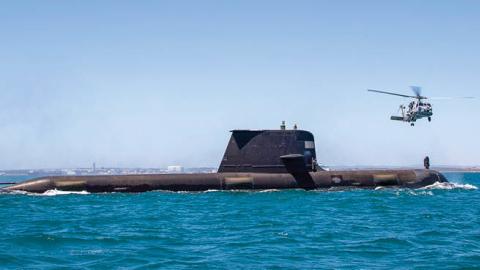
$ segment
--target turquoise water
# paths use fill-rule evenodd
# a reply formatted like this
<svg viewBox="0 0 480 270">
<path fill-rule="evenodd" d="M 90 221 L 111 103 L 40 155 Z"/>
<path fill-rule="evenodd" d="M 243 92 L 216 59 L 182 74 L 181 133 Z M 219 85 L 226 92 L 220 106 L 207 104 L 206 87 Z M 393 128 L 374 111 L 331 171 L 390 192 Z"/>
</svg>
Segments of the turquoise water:
<svg viewBox="0 0 480 270">
<path fill-rule="evenodd" d="M 388 268 L 405 269 L 451 269 L 480 267 L 480 190 L 473 189 L 480 186 L 480 174 L 451 173 L 446 175 L 449 180 L 459 184 L 416 190 L 387 189 L 383 190 L 310 191 L 221 192 L 186 193 L 152 192 L 137 194 L 62 194 L 54 191 L 44 195 L 0 195 L 0 268 L 32 268 L 51 269 L 63 267 L 71 269 L 153 269 L 157 268 L 192 269 L 267 269 L 290 268 L 384 269 Z"/>
</svg>

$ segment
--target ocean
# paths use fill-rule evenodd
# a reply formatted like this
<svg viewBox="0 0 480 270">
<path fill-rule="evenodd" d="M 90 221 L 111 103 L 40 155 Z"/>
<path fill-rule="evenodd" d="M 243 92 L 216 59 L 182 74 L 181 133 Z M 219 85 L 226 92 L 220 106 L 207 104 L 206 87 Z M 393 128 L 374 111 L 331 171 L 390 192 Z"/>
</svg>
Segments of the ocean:
<svg viewBox="0 0 480 270">
<path fill-rule="evenodd" d="M 271 190 L 250 192 L 242 191 L 214 191 L 193 193 L 153 192 L 130 194 L 115 193 L 103 194 L 74 193 L 50 191 L 40 195 L 26 194 L 0 194 L 0 269 L 158 269 L 308 269 L 445 269 L 480 268 L 480 189 L 480 173 L 446 173 L 447 178 L 454 184 L 438 184 L 422 189 L 402 189 L 305 191 L 299 190 L 281 191 Z M 0 177 L 0 181 L 12 180 L 7 177 Z"/>
</svg>

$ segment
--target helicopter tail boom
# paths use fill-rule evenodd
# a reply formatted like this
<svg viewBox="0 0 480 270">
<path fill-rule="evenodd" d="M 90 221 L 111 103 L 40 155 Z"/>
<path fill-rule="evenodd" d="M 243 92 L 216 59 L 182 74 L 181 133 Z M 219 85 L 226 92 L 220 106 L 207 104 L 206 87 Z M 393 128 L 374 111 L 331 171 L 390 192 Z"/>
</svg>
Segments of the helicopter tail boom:
<svg viewBox="0 0 480 270">
<path fill-rule="evenodd" d="M 405 121 L 407 120 L 403 117 L 399 116 L 391 116 L 391 118 L 389 119 L 396 121 Z"/>
</svg>

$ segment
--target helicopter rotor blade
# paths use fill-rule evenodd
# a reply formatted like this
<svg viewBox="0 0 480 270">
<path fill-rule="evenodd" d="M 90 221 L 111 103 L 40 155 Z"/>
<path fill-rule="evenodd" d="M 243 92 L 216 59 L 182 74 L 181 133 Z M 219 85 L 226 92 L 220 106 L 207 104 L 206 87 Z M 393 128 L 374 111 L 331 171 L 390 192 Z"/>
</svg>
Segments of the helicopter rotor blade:
<svg viewBox="0 0 480 270">
<path fill-rule="evenodd" d="M 435 100 L 447 100 L 462 99 L 475 99 L 475 97 L 432 97 L 428 99 Z"/>
<path fill-rule="evenodd" d="M 414 92 L 417 97 L 421 97 L 422 88 L 418 86 L 410 86 L 411 90 Z"/>
<path fill-rule="evenodd" d="M 415 93 L 416 97 L 414 97 L 420 100 L 421 99 L 428 99 L 430 98 L 421 95 L 422 91 L 422 88 L 419 86 L 410 86 L 411 90 Z"/>
<path fill-rule="evenodd" d="M 371 89 L 367 89 L 367 91 L 372 92 L 378 93 L 391 95 L 403 97 L 410 98 L 417 98 L 417 96 L 412 96 L 400 94 L 392 92 L 383 91 Z"/>
</svg>

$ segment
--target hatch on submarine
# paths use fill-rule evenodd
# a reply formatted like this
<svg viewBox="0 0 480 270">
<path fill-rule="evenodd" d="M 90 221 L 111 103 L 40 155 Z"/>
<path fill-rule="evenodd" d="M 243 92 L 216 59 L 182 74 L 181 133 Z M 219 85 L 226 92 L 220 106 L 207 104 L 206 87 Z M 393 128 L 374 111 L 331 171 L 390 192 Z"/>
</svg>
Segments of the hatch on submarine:
<svg viewBox="0 0 480 270">
<path fill-rule="evenodd" d="M 50 176 L 33 179 L 2 188 L 2 192 L 22 191 L 36 193 L 41 193 L 54 189 L 66 191 L 109 192 L 141 192 L 158 190 L 175 191 L 238 190 L 293 189 L 304 189 L 355 188 L 400 187 L 415 188 L 430 185 L 436 182 L 447 182 L 446 178 L 440 173 L 431 169 L 406 170 L 354 170 L 328 171 L 324 170 L 318 165 L 314 137 L 311 132 L 295 128 L 287 130 L 283 121 L 279 130 L 232 130 L 230 139 L 222 159 L 217 173 L 175 174 L 102 175 L 80 176 Z"/>
</svg>

